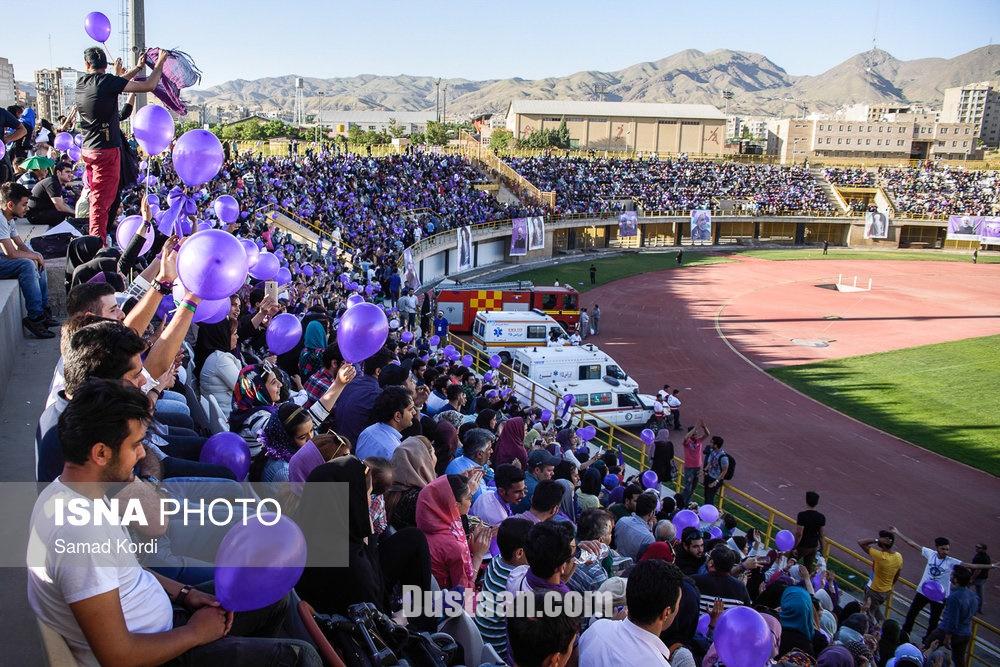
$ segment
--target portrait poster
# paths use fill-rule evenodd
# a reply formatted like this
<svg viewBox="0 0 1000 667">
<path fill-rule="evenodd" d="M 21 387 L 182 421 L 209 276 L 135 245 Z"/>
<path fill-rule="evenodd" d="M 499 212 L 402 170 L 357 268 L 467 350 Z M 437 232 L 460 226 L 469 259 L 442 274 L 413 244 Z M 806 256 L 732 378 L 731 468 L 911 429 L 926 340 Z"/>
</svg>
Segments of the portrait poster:
<svg viewBox="0 0 1000 667">
<path fill-rule="evenodd" d="M 880 211 L 870 211 L 865 213 L 864 239 L 884 239 L 888 237 L 889 227 L 890 222 L 888 216 L 884 213 Z"/>
<path fill-rule="evenodd" d="M 471 227 L 467 225 L 460 227 L 456 230 L 457 236 L 458 263 L 457 270 L 459 273 L 473 269 L 474 263 Z"/>
<path fill-rule="evenodd" d="M 635 237 L 637 234 L 637 211 L 627 211 L 619 214 L 619 236 L 624 237 Z"/>
<path fill-rule="evenodd" d="M 404 284 L 411 289 L 418 289 L 420 286 L 420 281 L 416 269 L 411 249 L 407 248 L 403 250 L 404 268 L 404 276 L 403 274 Z"/>
<path fill-rule="evenodd" d="M 712 224 L 711 211 L 702 209 L 697 209 L 690 212 L 691 224 L 691 237 L 692 243 L 712 243 Z"/>
<path fill-rule="evenodd" d="M 980 239 L 983 244 L 996 245 L 1000 245 L 1000 217 L 985 217 L 980 232 Z"/>
<path fill-rule="evenodd" d="M 536 216 L 528 219 L 528 250 L 542 250 L 545 246 L 545 231 L 544 218 L 540 216 Z"/>
<path fill-rule="evenodd" d="M 527 254 L 528 246 L 528 218 L 517 218 L 512 220 L 512 230 L 510 250 L 510 256 L 523 256 Z"/>
<path fill-rule="evenodd" d="M 949 240 L 958 240 L 975 241 L 980 240 L 982 227 L 984 222 L 984 218 L 980 216 L 950 216 L 946 238 Z"/>
</svg>

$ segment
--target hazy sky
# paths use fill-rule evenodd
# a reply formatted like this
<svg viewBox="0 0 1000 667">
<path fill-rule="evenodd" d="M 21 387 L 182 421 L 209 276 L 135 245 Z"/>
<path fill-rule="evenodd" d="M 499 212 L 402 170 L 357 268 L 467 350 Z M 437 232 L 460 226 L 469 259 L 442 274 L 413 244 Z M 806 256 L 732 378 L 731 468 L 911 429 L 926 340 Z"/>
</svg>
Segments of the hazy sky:
<svg viewBox="0 0 1000 667">
<path fill-rule="evenodd" d="M 203 88 L 237 78 L 248 79 L 287 74 L 326 77 L 371 74 L 411 74 L 474 79 L 559 76 L 590 69 L 609 71 L 692 48 L 704 51 L 721 48 L 761 52 L 792 75 L 817 74 L 872 46 L 873 35 L 879 47 L 902 59 L 955 56 L 1000 38 L 1000 0 L 840 0 L 836 2 L 761 0 L 699 2 L 667 0 L 535 0 L 453 1 L 433 0 L 345 2 L 334 0 L 146 0 L 147 45 L 180 48 L 192 56 L 204 72 Z M 9 24 L 0 43 L 0 55 L 12 60 L 17 80 L 33 80 L 33 70 L 53 65 L 80 67 L 82 50 L 92 43 L 83 31 L 83 17 L 89 10 L 107 13 L 115 31 L 107 44 L 115 56 L 120 52 L 120 0 L 73 0 L 46 14 L 46 20 Z"/>
</svg>

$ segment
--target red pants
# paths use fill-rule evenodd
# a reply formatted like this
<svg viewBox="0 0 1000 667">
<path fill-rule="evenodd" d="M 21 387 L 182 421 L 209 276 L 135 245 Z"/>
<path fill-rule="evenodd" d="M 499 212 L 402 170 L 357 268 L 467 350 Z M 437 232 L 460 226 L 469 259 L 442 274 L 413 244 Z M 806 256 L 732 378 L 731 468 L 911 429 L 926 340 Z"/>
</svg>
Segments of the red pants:
<svg viewBox="0 0 1000 667">
<path fill-rule="evenodd" d="M 89 198 L 89 234 L 100 238 L 102 243 L 106 242 L 109 213 L 117 195 L 120 177 L 120 165 L 121 153 L 119 148 L 108 148 L 106 149 L 87 149 L 83 151 L 83 158 L 91 185 L 91 190 Z"/>
</svg>

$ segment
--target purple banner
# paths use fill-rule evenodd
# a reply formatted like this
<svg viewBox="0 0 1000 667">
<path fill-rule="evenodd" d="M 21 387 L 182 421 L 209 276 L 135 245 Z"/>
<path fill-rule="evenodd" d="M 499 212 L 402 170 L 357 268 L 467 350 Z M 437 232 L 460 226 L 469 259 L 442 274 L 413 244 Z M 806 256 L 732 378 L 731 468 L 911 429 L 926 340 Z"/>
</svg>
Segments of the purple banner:
<svg viewBox="0 0 1000 667">
<path fill-rule="evenodd" d="M 986 217 L 984 220 L 981 230 L 981 242 L 985 244 L 996 245 L 1000 244 L 1000 217 Z"/>
<path fill-rule="evenodd" d="M 516 218 L 512 220 L 512 230 L 510 250 L 510 256 L 523 256 L 527 254 L 528 246 L 528 218 Z"/>
<path fill-rule="evenodd" d="M 984 218 L 980 216 L 950 216 L 948 224 L 947 240 L 965 240 L 976 241 L 980 240 L 981 229 L 983 225 Z"/>
<path fill-rule="evenodd" d="M 624 237 L 633 237 L 637 235 L 637 211 L 627 211 L 619 214 L 619 236 Z"/>
</svg>

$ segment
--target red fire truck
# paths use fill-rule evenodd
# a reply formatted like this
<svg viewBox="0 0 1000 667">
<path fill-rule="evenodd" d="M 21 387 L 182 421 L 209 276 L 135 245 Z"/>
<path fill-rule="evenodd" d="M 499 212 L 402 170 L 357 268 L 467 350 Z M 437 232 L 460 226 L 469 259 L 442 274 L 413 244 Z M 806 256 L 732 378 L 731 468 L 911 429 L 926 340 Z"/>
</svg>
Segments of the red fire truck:
<svg viewBox="0 0 1000 667">
<path fill-rule="evenodd" d="M 450 285 L 436 289 L 437 309 L 443 311 L 450 324 L 449 330 L 456 333 L 470 333 L 478 311 L 520 311 L 537 310 L 549 315 L 569 330 L 579 321 L 579 293 L 572 286 L 535 286 L 526 280 L 517 282 Z"/>
</svg>

